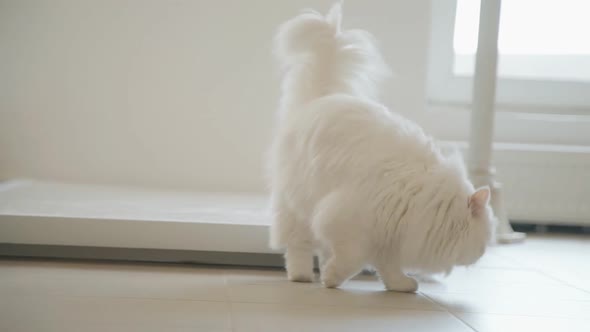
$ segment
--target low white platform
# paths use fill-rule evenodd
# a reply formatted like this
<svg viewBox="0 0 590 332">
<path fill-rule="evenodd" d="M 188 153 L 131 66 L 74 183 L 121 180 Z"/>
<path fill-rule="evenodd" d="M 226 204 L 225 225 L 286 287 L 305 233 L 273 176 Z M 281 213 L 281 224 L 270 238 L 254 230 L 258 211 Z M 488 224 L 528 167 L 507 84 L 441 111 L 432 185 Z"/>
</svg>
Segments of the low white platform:
<svg viewBox="0 0 590 332">
<path fill-rule="evenodd" d="M 163 249 L 266 253 L 271 252 L 267 245 L 269 219 L 267 211 L 267 200 L 266 196 L 227 194 L 204 194 L 128 189 L 104 186 L 95 186 L 16 180 L 0 184 L 0 243 L 38 244 Z"/>
</svg>

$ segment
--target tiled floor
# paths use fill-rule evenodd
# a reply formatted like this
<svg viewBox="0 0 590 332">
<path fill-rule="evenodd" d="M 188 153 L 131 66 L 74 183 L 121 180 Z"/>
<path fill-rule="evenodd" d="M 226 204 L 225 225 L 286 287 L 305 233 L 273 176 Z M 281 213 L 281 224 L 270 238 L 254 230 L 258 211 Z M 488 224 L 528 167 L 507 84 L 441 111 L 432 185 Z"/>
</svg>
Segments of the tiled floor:
<svg viewBox="0 0 590 332">
<path fill-rule="evenodd" d="M 340 290 L 324 289 L 318 283 L 308 284 L 289 283 L 281 271 L 169 265 L 49 261 L 8 259 L 0 261 L 0 331 L 12 332 L 25 331 L 233 331 L 265 332 L 307 331 L 501 331 L 590 331 L 590 238 L 569 236 L 530 236 L 525 244 L 495 247 L 475 266 L 468 269 L 457 269 L 449 278 L 421 283 L 418 295 L 385 292 L 380 283 L 370 276 L 362 276 L 348 283 Z"/>
</svg>

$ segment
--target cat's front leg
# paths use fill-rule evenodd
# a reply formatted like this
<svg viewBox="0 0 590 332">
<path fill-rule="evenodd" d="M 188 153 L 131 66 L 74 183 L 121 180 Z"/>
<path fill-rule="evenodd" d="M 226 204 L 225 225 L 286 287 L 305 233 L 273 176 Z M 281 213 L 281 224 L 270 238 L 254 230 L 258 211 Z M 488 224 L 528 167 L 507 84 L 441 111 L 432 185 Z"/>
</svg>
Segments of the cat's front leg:
<svg viewBox="0 0 590 332">
<path fill-rule="evenodd" d="M 380 277 L 384 284 L 387 290 L 391 291 L 402 292 L 416 292 L 418 288 L 418 284 L 416 280 L 412 278 L 405 275 L 399 266 L 395 262 L 387 261 L 385 262 L 380 262 L 375 266 L 378 272 Z"/>
<path fill-rule="evenodd" d="M 327 246 L 322 246 L 320 245 L 318 250 L 317 251 L 318 262 L 318 266 L 320 273 L 320 275 L 324 275 L 324 273 L 326 266 L 327 262 L 330 260 L 331 256 L 332 256 L 331 251 Z"/>
</svg>

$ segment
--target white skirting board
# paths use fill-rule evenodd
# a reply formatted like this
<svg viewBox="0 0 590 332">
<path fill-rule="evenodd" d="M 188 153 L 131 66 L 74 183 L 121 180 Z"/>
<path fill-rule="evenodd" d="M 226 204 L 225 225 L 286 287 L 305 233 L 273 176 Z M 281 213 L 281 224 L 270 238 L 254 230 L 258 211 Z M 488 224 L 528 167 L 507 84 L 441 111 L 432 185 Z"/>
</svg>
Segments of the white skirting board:
<svg viewBox="0 0 590 332">
<path fill-rule="evenodd" d="M 0 184 L 0 243 L 158 249 L 259 253 L 272 253 L 267 245 L 269 219 L 267 197 L 259 194 L 214 194 L 155 191 L 104 186 L 79 185 L 23 180 L 14 180 Z M 504 185 L 509 217 L 513 220 L 542 224 L 590 225 L 590 149 L 583 147 L 537 146 L 509 144 L 495 144 L 495 162 L 498 178 Z"/>
</svg>

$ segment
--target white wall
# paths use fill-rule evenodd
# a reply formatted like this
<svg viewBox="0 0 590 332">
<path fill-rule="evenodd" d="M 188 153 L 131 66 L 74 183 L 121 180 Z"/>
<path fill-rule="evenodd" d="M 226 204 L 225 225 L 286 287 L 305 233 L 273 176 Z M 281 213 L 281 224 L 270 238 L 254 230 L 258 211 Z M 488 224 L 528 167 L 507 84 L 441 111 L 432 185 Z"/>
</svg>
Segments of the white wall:
<svg viewBox="0 0 590 332">
<path fill-rule="evenodd" d="M 167 0 L 0 0 L 0 179 L 18 176 L 92 183 L 120 184 L 198 190 L 231 191 L 264 191 L 263 160 L 271 129 L 272 117 L 278 96 L 277 78 L 270 58 L 270 42 L 275 27 L 302 8 L 311 6 L 323 10 L 329 6 L 330 0 L 250 0 Z M 411 117 L 424 107 L 425 79 L 429 24 L 429 0 L 347 0 L 345 4 L 345 26 L 367 28 L 382 42 L 384 54 L 398 76 L 386 88 L 385 102 Z"/>
</svg>

